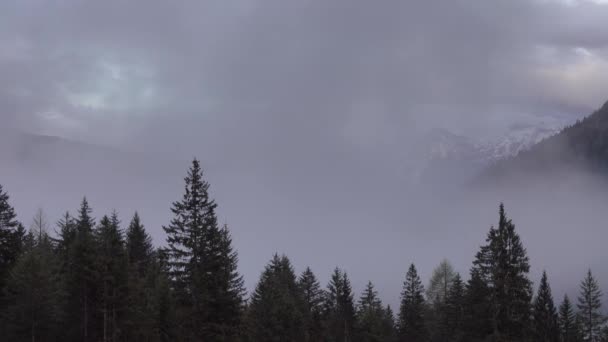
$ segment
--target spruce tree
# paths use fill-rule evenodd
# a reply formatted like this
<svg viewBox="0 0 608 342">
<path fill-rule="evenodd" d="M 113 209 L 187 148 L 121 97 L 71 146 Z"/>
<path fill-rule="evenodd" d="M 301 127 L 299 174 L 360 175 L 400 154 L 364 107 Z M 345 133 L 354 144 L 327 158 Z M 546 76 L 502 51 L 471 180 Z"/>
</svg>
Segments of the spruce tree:
<svg viewBox="0 0 608 342">
<path fill-rule="evenodd" d="M 123 339 L 122 335 L 126 313 L 128 274 L 128 261 L 123 236 L 119 226 L 120 222 L 115 211 L 109 219 L 106 215 L 101 219 L 98 227 L 95 232 L 98 246 L 97 250 L 96 267 L 99 279 L 98 297 L 101 314 L 101 329 L 103 341 L 117 341 Z"/>
<path fill-rule="evenodd" d="M 384 310 L 383 319 L 383 327 L 382 329 L 384 333 L 384 337 L 383 341 L 392 342 L 397 340 L 397 330 L 395 324 L 395 319 L 393 311 L 390 305 L 387 305 Z"/>
<path fill-rule="evenodd" d="M 347 274 L 338 268 L 336 268 L 332 275 L 326 291 L 325 310 L 326 337 L 332 341 L 353 341 L 354 336 L 355 314 L 354 302 L 352 290 Z"/>
<path fill-rule="evenodd" d="M 559 308 L 559 319 L 560 341 L 563 342 L 575 342 L 579 341 L 579 331 L 578 327 L 577 318 L 572 305 L 567 295 L 565 295 L 563 300 Z"/>
<path fill-rule="evenodd" d="M 357 310 L 357 341 L 365 341 L 369 342 L 374 341 L 385 341 L 387 331 L 384 330 L 385 316 L 385 312 L 377 292 L 374 288 L 373 284 L 369 281 L 359 300 Z"/>
<path fill-rule="evenodd" d="M 66 297 L 63 288 L 59 270 L 60 264 L 53 250 L 51 241 L 45 231 L 39 234 L 34 234 L 34 244 L 31 249 L 21 256 L 10 272 L 5 291 L 5 300 L 0 314 L 0 318 L 6 328 L 4 339 L 12 341 L 56 341 L 62 339 L 61 324 L 64 318 L 63 311 L 63 301 Z"/>
<path fill-rule="evenodd" d="M 128 289 L 127 310 L 125 322 L 125 336 L 127 340 L 144 340 L 148 341 L 157 339 L 159 335 L 156 323 L 157 310 L 155 303 L 155 295 L 156 279 L 158 271 L 155 265 L 155 253 L 152 244 L 151 239 L 140 220 L 139 215 L 135 213 L 127 230 L 126 237 L 126 251 L 128 258 Z"/>
<path fill-rule="evenodd" d="M 530 305 L 532 294 L 531 282 L 527 277 L 530 268 L 527 253 L 511 220 L 506 217 L 504 206 L 502 203 L 499 209 L 499 223 L 497 228 L 491 227 L 486 240 L 487 244 L 480 249 L 473 264 L 479 269 L 479 274 L 490 290 L 490 302 L 493 333 L 494 339 L 499 339 L 521 341 L 529 332 Z"/>
<path fill-rule="evenodd" d="M 310 268 L 308 266 L 298 279 L 298 287 L 302 297 L 305 327 L 305 332 L 304 341 L 318 341 L 322 339 L 322 319 L 323 309 L 324 293 L 316 277 Z"/>
<path fill-rule="evenodd" d="M 14 209 L 9 202 L 9 195 L 3 189 L 2 185 L 0 185 L 0 289 L 4 287 L 5 282 L 10 270 L 15 264 L 21 252 L 24 238 L 26 234 L 25 230 L 18 220 Z"/>
<path fill-rule="evenodd" d="M 185 192 L 181 201 L 174 202 L 172 212 L 174 216 L 169 226 L 163 227 L 167 235 L 167 261 L 173 288 L 177 299 L 178 319 L 181 325 L 180 331 L 189 340 L 224 340 L 234 338 L 238 333 L 243 302 L 243 280 L 236 270 L 238 259 L 237 254 L 232 248 L 230 235 L 226 227 L 222 228 L 218 226 L 215 210 L 217 206 L 208 194 L 209 184 L 203 178 L 203 173 L 199 162 L 195 158 L 185 180 Z"/>
<path fill-rule="evenodd" d="M 154 251 L 151 238 L 146 231 L 144 226 L 141 222 L 140 217 L 136 211 L 129 225 L 126 235 L 126 250 L 132 272 L 136 272 L 139 277 L 143 277 L 151 265 Z"/>
<path fill-rule="evenodd" d="M 251 298 L 248 314 L 249 336 L 252 341 L 301 341 L 305 335 L 303 301 L 297 285 L 295 274 L 288 257 L 275 254 L 273 258 L 265 268 Z"/>
<path fill-rule="evenodd" d="M 465 306 L 464 329 L 465 341 L 485 341 L 492 333 L 491 300 L 491 294 L 490 289 L 480 273 L 478 268 L 473 267 L 470 272 L 470 277 L 467 283 L 465 293 Z"/>
<path fill-rule="evenodd" d="M 69 247 L 65 278 L 68 293 L 69 293 L 66 310 L 67 316 L 66 339 L 73 341 L 92 341 L 101 339 L 102 335 L 97 323 L 101 311 L 98 306 L 98 297 L 99 273 L 96 267 L 97 247 L 93 232 L 94 220 L 91 216 L 91 209 L 85 197 L 79 209 L 78 216 L 74 222 L 75 234 L 74 239 Z"/>
<path fill-rule="evenodd" d="M 456 274 L 453 279 L 446 298 L 445 311 L 446 318 L 445 335 L 449 341 L 462 341 L 464 337 L 464 331 L 465 309 L 466 304 L 465 287 L 459 274 Z"/>
<path fill-rule="evenodd" d="M 411 264 L 406 275 L 401 296 L 401 303 L 399 317 L 399 340 L 415 342 L 422 341 L 426 341 L 427 337 L 424 314 L 425 310 L 425 301 L 423 296 L 424 288 L 418 275 L 414 264 Z"/>
<path fill-rule="evenodd" d="M 580 288 L 580 293 L 577 306 L 579 311 L 578 314 L 580 321 L 582 325 L 584 341 L 595 342 L 600 340 L 600 335 L 601 329 L 606 320 L 601 311 L 601 301 L 602 293 L 597 282 L 593 276 L 591 270 L 588 270 L 586 277 L 581 283 Z"/>
<path fill-rule="evenodd" d="M 541 342 L 555 342 L 559 340 L 559 332 L 557 320 L 557 314 L 547 277 L 546 272 L 543 272 L 537 295 L 533 304 L 533 322 L 534 340 Z"/>
</svg>

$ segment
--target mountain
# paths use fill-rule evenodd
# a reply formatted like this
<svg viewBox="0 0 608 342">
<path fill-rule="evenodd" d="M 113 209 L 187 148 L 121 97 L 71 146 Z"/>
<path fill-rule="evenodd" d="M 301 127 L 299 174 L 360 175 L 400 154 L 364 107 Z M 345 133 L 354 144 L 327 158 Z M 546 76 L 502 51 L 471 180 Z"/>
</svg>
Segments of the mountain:
<svg viewBox="0 0 608 342">
<path fill-rule="evenodd" d="M 544 177 L 551 175 L 569 173 L 576 171 L 583 171 L 595 174 L 605 174 L 608 170 L 608 101 L 602 107 L 590 115 L 572 125 L 566 127 L 559 132 L 510 157 L 499 160 L 493 164 L 483 173 L 482 178 L 491 181 L 512 179 L 516 177 L 527 177 L 540 176 Z"/>
<path fill-rule="evenodd" d="M 470 181 L 485 169 L 501 160 L 509 159 L 529 149 L 536 144 L 560 131 L 562 121 L 554 119 L 550 120 L 545 119 L 530 123 L 522 124 L 522 123 L 511 125 L 506 134 L 498 139 L 490 141 L 477 140 L 453 133 L 447 130 L 437 129 L 431 130 L 417 146 L 422 146 L 422 157 L 414 173 L 414 179 L 419 182 L 426 183 L 444 183 L 459 185 Z"/>
</svg>

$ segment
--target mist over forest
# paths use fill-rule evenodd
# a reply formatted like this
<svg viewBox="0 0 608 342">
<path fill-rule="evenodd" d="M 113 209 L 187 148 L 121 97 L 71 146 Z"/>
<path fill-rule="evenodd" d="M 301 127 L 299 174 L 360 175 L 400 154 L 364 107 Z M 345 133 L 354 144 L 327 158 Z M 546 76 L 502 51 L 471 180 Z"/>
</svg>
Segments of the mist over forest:
<svg viewBox="0 0 608 342">
<path fill-rule="evenodd" d="M 118 341 L 608 341 L 608 298 L 595 292 L 608 289 L 605 206 L 608 202 L 608 60 L 608 4 L 605 0 L 389 1 L 253 1 L 168 3 L 163 1 L 48 2 L 11 0 L 0 3 L 0 222 L 0 334 L 13 340 Z M 578 303 L 584 278 L 590 306 Z M 565 294 L 572 300 L 571 315 L 560 309 Z M 443 281 L 443 291 L 432 291 Z"/>
</svg>

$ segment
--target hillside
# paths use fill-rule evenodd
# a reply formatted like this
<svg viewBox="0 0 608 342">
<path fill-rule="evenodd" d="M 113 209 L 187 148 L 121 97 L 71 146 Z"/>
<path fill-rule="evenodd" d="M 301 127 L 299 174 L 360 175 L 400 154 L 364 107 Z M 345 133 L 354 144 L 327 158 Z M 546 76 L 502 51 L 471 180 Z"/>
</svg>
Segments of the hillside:
<svg viewBox="0 0 608 342">
<path fill-rule="evenodd" d="M 524 176 L 524 178 L 537 177 L 545 177 L 567 173 L 577 170 L 582 170 L 596 174 L 604 174 L 608 168 L 608 101 L 602 107 L 590 115 L 570 126 L 566 127 L 557 134 L 545 139 L 513 157 L 496 162 L 485 171 L 481 177 L 483 181 L 502 181 Z"/>
</svg>

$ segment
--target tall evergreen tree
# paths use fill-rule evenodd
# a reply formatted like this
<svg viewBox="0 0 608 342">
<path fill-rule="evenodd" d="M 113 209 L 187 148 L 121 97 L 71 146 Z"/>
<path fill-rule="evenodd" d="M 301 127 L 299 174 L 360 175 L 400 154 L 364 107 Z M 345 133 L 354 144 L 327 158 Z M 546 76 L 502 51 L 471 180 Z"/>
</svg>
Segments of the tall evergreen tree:
<svg viewBox="0 0 608 342">
<path fill-rule="evenodd" d="M 385 313 L 384 308 L 373 285 L 370 280 L 366 287 L 358 302 L 357 319 L 357 341 L 365 341 L 369 342 L 374 341 L 386 341 L 386 335 L 391 332 L 385 330 Z"/>
<path fill-rule="evenodd" d="M 397 341 L 397 331 L 395 323 L 395 319 L 393 311 L 390 305 L 387 305 L 384 310 L 383 321 L 383 327 L 382 329 L 384 333 L 384 337 L 383 341 L 388 342 L 392 342 Z"/>
<path fill-rule="evenodd" d="M 401 296 L 401 303 L 399 317 L 399 337 L 400 341 L 416 342 L 421 341 L 426 341 L 428 335 L 426 330 L 424 313 L 425 311 L 424 288 L 418 275 L 414 264 L 411 264 L 406 275 Z"/>
<path fill-rule="evenodd" d="M 323 329 L 322 324 L 324 293 L 316 277 L 310 268 L 308 266 L 298 279 L 298 286 L 302 296 L 305 327 L 305 332 L 304 341 L 318 341 L 322 340 Z"/>
<path fill-rule="evenodd" d="M 560 341 L 563 342 L 579 342 L 579 332 L 577 318 L 572 305 L 567 295 L 565 295 L 563 300 L 559 308 L 559 319 Z"/>
<path fill-rule="evenodd" d="M 464 327 L 465 341 L 485 341 L 491 335 L 493 330 L 492 326 L 491 307 L 491 294 L 490 289 L 482 277 L 478 268 L 473 267 L 470 272 L 470 277 L 467 283 L 465 293 L 465 308 Z"/>
<path fill-rule="evenodd" d="M 140 220 L 139 215 L 135 213 L 127 230 L 126 237 L 126 251 L 128 258 L 128 303 L 125 323 L 125 331 L 124 335 L 127 340 L 134 340 L 151 341 L 158 339 L 159 333 L 156 325 L 157 307 L 155 304 L 155 298 L 156 277 L 160 276 L 159 271 L 155 264 L 155 255 L 151 239 Z"/>
<path fill-rule="evenodd" d="M 178 301 L 178 318 L 181 324 L 181 333 L 189 340 L 224 340 L 233 338 L 238 334 L 243 301 L 243 280 L 236 270 L 238 259 L 237 254 L 232 248 L 230 235 L 227 229 L 218 226 L 215 210 L 217 206 L 208 194 L 209 184 L 203 178 L 203 173 L 199 162 L 195 158 L 185 180 L 185 192 L 181 201 L 174 202 L 172 210 L 174 217 L 169 226 L 163 227 L 167 235 L 167 246 L 168 264 L 173 287 Z"/>
<path fill-rule="evenodd" d="M 473 264 L 479 269 L 480 275 L 490 290 L 491 316 L 494 339 L 500 339 L 510 341 L 521 341 L 529 332 L 530 304 L 532 296 L 531 282 L 527 277 L 530 268 L 527 253 L 511 220 L 507 218 L 503 203 L 499 209 L 499 223 L 497 228 L 491 227 L 486 240 L 487 244 L 480 249 Z"/>
<path fill-rule="evenodd" d="M 10 205 L 9 200 L 10 198 L 7 192 L 4 191 L 2 185 L 0 185 L 0 289 L 4 287 L 4 282 L 8 275 L 10 270 L 15 264 L 21 252 L 23 240 L 26 234 L 25 230 L 18 220 L 14 208 Z"/>
<path fill-rule="evenodd" d="M 302 341 L 305 335 L 303 304 L 300 292 L 298 288 L 294 271 L 289 260 L 286 256 L 280 256 L 276 254 L 264 270 L 252 296 L 248 314 L 249 332 L 252 341 Z"/>
<path fill-rule="evenodd" d="M 550 287 L 547 278 L 546 272 L 543 272 L 537 295 L 533 304 L 533 319 L 534 341 L 545 342 L 557 342 L 559 339 L 559 332 L 557 320 L 557 312 L 553 300 Z"/>
<path fill-rule="evenodd" d="M 353 295 L 350 281 L 346 273 L 336 267 L 329 282 L 326 293 L 325 310 L 326 338 L 331 341 L 344 341 L 346 342 L 353 341 L 355 320 L 356 321 Z"/>
<path fill-rule="evenodd" d="M 136 212 L 131 221 L 127 230 L 126 237 L 126 250 L 131 268 L 131 272 L 136 272 L 139 277 L 143 277 L 148 270 L 152 262 L 154 249 L 152 243 L 152 239 L 146 231 L 144 225 L 142 224 L 138 213 Z"/>
<path fill-rule="evenodd" d="M 114 342 L 123 338 L 124 322 L 126 315 L 126 310 L 128 275 L 128 261 L 123 236 L 119 226 L 120 222 L 115 211 L 110 218 L 104 216 L 95 232 L 98 245 L 97 251 L 96 266 L 99 278 L 99 305 L 101 312 L 101 324 L 102 337 L 104 342 L 110 341 Z"/>
<path fill-rule="evenodd" d="M 3 338 L 12 341 L 54 341 L 61 340 L 62 335 L 60 329 L 64 317 L 62 302 L 65 298 L 59 270 L 60 265 L 53 250 L 51 241 L 45 231 L 34 235 L 34 246 L 20 257 L 11 271 L 7 282 L 4 306 L 0 312 L 0 317 L 7 329 Z"/>
<path fill-rule="evenodd" d="M 463 341 L 464 335 L 465 305 L 466 307 L 465 287 L 459 274 L 456 274 L 453 279 L 446 298 L 445 310 L 446 320 L 445 333 L 446 331 L 447 340 L 456 342 L 457 341 Z"/>
<path fill-rule="evenodd" d="M 95 341 L 100 339 L 101 335 L 95 320 L 100 311 L 97 305 L 98 284 L 99 274 L 96 267 L 97 247 L 93 232 L 94 220 L 91 216 L 91 209 L 85 197 L 80 207 L 78 216 L 74 223 L 75 232 L 74 239 L 69 246 L 68 257 L 66 268 L 66 284 L 69 295 L 66 310 L 68 326 L 66 328 L 66 340 L 75 341 Z"/>
<path fill-rule="evenodd" d="M 601 329 L 606 320 L 606 319 L 601 312 L 601 301 L 602 293 L 597 282 L 593 276 L 591 270 L 588 270 L 586 277 L 581 283 L 580 288 L 580 293 L 577 306 L 579 311 L 578 314 L 582 325 L 584 341 L 593 342 L 600 341 L 600 335 Z"/>
</svg>

